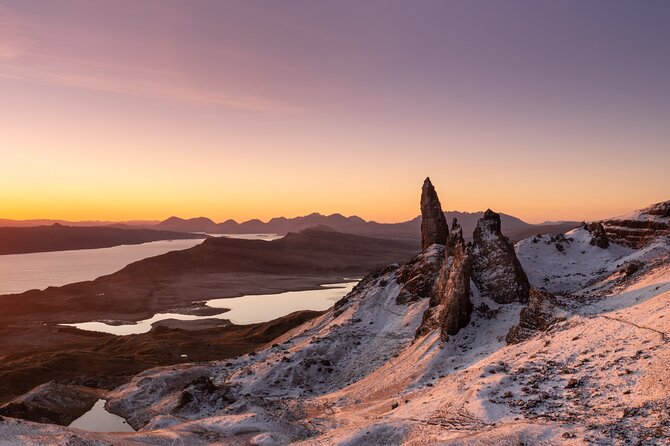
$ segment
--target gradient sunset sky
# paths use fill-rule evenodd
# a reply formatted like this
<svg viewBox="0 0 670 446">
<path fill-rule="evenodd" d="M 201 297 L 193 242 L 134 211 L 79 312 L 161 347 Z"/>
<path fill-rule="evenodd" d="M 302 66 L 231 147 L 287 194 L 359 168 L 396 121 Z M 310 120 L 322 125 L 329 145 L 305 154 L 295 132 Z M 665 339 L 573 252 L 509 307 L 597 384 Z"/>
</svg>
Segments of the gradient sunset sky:
<svg viewBox="0 0 670 446">
<path fill-rule="evenodd" d="M 416 217 L 422 179 L 430 175 L 446 210 L 476 211 L 491 208 L 530 221 L 595 219 L 621 214 L 670 197 L 670 1 L 396 1 L 392 0 L 344 1 L 176 1 L 0 0 L 0 218 L 41 218 L 118 220 L 208 216 L 218 221 L 338 212 L 391 223 Z"/>
</svg>

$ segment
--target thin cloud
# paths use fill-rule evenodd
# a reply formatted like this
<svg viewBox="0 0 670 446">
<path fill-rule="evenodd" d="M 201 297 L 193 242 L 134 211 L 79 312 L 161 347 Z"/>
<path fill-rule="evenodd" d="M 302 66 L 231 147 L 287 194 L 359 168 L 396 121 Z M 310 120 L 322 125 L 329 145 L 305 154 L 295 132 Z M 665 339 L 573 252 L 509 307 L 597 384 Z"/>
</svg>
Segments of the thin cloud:
<svg viewBox="0 0 670 446">
<path fill-rule="evenodd" d="M 223 86 L 214 86 L 206 88 L 192 85 L 187 82 L 175 79 L 169 73 L 156 70 L 147 70 L 87 63 L 87 61 L 68 58 L 60 60 L 65 64 L 48 63 L 45 58 L 33 54 L 26 57 L 31 62 L 15 63 L 5 63 L 0 73 L 0 77 L 8 79 L 47 83 L 91 90 L 123 94 L 141 97 L 203 105 L 219 106 L 247 111 L 274 112 L 294 112 L 300 110 L 299 107 L 259 97 L 238 95 L 226 93 Z M 76 71 L 59 66 L 66 65 L 77 67 Z M 39 63 L 41 58 L 44 63 Z"/>
<path fill-rule="evenodd" d="M 268 95 L 268 73 L 278 73 L 287 71 L 281 60 L 269 59 L 263 55 L 224 45 L 208 45 L 198 48 L 199 55 L 192 60 L 188 59 L 190 49 L 177 39 L 168 38 L 159 29 L 147 34 L 150 39 L 135 39 L 131 33 L 123 41 L 115 34 L 110 34 L 106 26 L 82 28 L 64 22 L 22 17 L 0 5 L 0 78 L 57 85 L 94 91 L 100 91 L 151 99 L 256 112 L 290 113 L 302 110 L 301 106 Z M 184 69 L 193 63 L 194 72 Z M 222 61 L 218 66 L 210 61 Z"/>
<path fill-rule="evenodd" d="M 21 33 L 21 23 L 19 19 L 8 11 L 7 9 L 0 6 L 0 61 L 19 57 L 23 52 L 23 48 L 24 40 Z"/>
</svg>

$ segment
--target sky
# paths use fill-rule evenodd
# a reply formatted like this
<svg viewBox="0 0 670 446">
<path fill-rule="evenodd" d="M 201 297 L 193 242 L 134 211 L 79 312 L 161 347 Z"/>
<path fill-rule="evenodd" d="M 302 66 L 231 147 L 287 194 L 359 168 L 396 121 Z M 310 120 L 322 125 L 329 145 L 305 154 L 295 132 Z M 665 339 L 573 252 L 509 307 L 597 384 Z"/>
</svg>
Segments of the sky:
<svg viewBox="0 0 670 446">
<path fill-rule="evenodd" d="M 477 211 L 491 208 L 535 223 L 547 220 L 591 220 L 622 214 L 670 197 L 670 1 L 616 1 L 342 0 L 338 1 L 172 0 L 57 1 L 0 0 L 0 218 L 24 219 L 117 220 L 207 216 L 217 221 L 338 212 L 383 222 L 403 221 L 417 216 L 421 183 L 427 175 L 433 180 L 445 210 Z"/>
</svg>

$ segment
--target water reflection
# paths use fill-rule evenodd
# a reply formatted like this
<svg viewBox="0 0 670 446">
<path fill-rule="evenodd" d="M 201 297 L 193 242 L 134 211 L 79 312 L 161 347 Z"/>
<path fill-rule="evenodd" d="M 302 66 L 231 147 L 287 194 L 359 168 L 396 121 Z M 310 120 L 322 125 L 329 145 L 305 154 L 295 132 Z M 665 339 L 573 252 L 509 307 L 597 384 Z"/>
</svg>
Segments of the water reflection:
<svg viewBox="0 0 670 446">
<path fill-rule="evenodd" d="M 215 316 L 200 316 L 171 313 L 159 313 L 150 318 L 132 324 L 118 325 L 112 325 L 102 322 L 88 322 L 62 325 L 73 326 L 83 330 L 104 332 L 119 335 L 125 335 L 145 333 L 151 329 L 152 324 L 161 320 L 174 319 L 189 321 L 209 319 L 227 319 L 236 324 L 246 324 L 264 322 L 301 310 L 323 311 L 329 308 L 338 300 L 351 291 L 357 282 L 349 282 L 333 284 L 324 284 L 320 289 L 304 291 L 292 291 L 273 294 L 247 295 L 235 298 L 221 299 L 215 299 L 207 301 L 206 305 L 215 308 L 227 308 L 231 310 Z"/>
<path fill-rule="evenodd" d="M 69 426 L 70 427 L 93 432 L 135 432 L 135 430 L 128 424 L 124 418 L 109 412 L 105 409 L 106 400 L 100 398 L 91 409 L 80 417 L 73 421 Z"/>
</svg>

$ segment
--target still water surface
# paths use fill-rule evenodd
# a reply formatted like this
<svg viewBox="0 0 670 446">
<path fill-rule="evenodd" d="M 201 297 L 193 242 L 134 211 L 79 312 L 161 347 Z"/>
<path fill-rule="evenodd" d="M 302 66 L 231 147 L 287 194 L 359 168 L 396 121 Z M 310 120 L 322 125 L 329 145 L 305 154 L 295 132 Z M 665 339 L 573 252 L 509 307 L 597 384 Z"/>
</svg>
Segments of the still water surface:
<svg viewBox="0 0 670 446">
<path fill-rule="evenodd" d="M 19 293 L 33 289 L 43 289 L 50 286 L 59 286 L 82 281 L 92 280 L 100 276 L 116 272 L 130 263 L 150 257 L 156 256 L 171 251 L 187 249 L 201 243 L 202 239 L 159 241 L 135 245 L 124 245 L 108 248 L 93 249 L 10 255 L 0 255 L 0 295 L 14 293 Z M 270 240 L 281 237 L 273 234 L 218 234 L 214 236 L 224 236 L 235 238 Z"/>
<path fill-rule="evenodd" d="M 218 308 L 227 308 L 231 310 L 215 316 L 200 316 L 171 313 L 159 313 L 148 319 L 143 320 L 133 324 L 117 325 L 111 325 L 101 322 L 88 322 L 72 324 L 63 324 L 76 327 L 83 330 L 104 332 L 119 335 L 125 335 L 145 333 L 151 329 L 152 324 L 158 321 L 168 319 L 188 320 L 217 319 L 227 319 L 236 324 L 248 324 L 268 321 L 300 310 L 309 310 L 322 311 L 328 309 L 338 300 L 350 292 L 357 283 L 356 281 L 334 284 L 324 284 L 320 289 L 304 291 L 292 291 L 273 294 L 247 295 L 235 298 L 214 299 L 206 302 L 207 306 Z"/>
<path fill-rule="evenodd" d="M 106 400 L 100 398 L 91 409 L 80 417 L 73 421 L 69 426 L 70 427 L 93 432 L 135 432 L 135 430 L 121 417 L 111 413 L 105 409 Z"/>
</svg>

